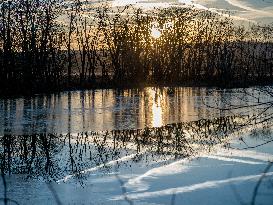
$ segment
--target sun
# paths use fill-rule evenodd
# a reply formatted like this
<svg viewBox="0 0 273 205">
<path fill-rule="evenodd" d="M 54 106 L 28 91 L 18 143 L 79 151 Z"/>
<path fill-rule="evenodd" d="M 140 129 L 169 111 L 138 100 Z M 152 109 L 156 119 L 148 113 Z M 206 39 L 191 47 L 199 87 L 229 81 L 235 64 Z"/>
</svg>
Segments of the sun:
<svg viewBox="0 0 273 205">
<path fill-rule="evenodd" d="M 151 30 L 151 36 L 156 39 L 160 37 L 161 35 L 161 33 L 159 29 L 154 27 L 152 27 Z"/>
</svg>

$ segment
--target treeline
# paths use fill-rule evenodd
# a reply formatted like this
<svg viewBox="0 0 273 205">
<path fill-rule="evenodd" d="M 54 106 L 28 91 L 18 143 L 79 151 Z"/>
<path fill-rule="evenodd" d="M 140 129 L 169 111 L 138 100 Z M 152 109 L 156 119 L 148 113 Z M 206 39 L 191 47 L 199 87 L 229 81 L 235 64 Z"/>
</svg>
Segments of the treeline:
<svg viewBox="0 0 273 205">
<path fill-rule="evenodd" d="M 1 0 L 0 8 L 0 93 L 5 94 L 43 92 L 73 88 L 132 87 L 150 85 L 203 85 L 232 86 L 244 86 L 265 83 L 271 83 L 273 75 L 273 25 L 252 25 L 248 27 L 236 26 L 231 18 L 221 15 L 189 8 L 169 8 L 146 13 L 139 9 L 127 8 L 111 8 L 106 5 L 92 10 L 92 14 L 87 15 L 86 5 L 82 2 L 77 1 L 70 3 L 69 8 L 60 0 L 25 0 L 7 1 Z"/>
<path fill-rule="evenodd" d="M 55 22 L 56 18 L 60 13 L 60 6 L 57 1 L 49 0 L 24 0 L 6 1 L 2 0 L 0 4 L 0 79 L 1 93 L 16 93 L 36 91 L 47 89 L 50 89 L 59 84 L 63 75 L 63 68 L 64 68 L 62 56 L 61 43 L 59 32 L 60 26 Z"/>
</svg>

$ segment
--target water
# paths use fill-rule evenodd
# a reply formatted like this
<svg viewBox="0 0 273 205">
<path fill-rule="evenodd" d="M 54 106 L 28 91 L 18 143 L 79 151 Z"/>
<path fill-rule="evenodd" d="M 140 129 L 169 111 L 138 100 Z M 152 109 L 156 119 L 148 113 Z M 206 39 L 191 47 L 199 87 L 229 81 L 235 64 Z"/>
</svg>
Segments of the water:
<svg viewBox="0 0 273 205">
<path fill-rule="evenodd" d="M 176 122 L 191 121 L 203 118 L 208 118 L 220 116 L 220 111 L 216 110 L 212 112 L 208 110 L 205 104 L 215 105 L 217 103 L 221 103 L 221 97 L 230 98 L 230 93 L 215 89 L 193 88 L 176 88 L 174 93 L 168 92 L 168 88 L 157 89 L 153 88 L 146 88 L 142 90 L 133 89 L 124 91 L 108 90 L 76 91 L 70 92 L 63 92 L 59 94 L 45 95 L 40 95 L 30 98 L 4 99 L 0 99 L 0 134 L 8 133 L 17 134 L 44 133 L 42 132 L 55 133 L 75 133 L 92 130 L 94 131 L 120 129 L 132 129 L 148 127 L 159 127 L 163 125 Z"/>
</svg>

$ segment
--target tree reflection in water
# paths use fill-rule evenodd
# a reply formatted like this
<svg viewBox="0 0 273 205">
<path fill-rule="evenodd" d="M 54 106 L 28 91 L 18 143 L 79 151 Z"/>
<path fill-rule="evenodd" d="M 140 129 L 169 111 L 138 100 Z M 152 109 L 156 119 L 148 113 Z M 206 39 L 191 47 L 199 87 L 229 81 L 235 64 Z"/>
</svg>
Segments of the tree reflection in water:
<svg viewBox="0 0 273 205">
<path fill-rule="evenodd" d="M 229 116 L 206 120 L 204 119 L 196 121 L 190 122 L 169 124 L 161 127 L 130 130 L 118 130 L 95 132 L 86 132 L 75 135 L 71 134 L 62 135 L 54 134 L 43 134 L 21 135 L 17 136 L 13 135 L 5 135 L 0 138 L 1 147 L 0 162 L 2 172 L 6 174 L 23 174 L 29 177 L 36 177 L 41 176 L 48 180 L 55 180 L 63 179 L 64 181 L 72 177 L 84 178 L 85 174 L 89 172 L 96 171 L 105 172 L 121 166 L 130 166 L 134 163 L 142 162 L 146 163 L 150 163 L 165 159 L 190 158 L 202 153 L 211 151 L 215 145 L 228 143 L 228 139 L 231 134 L 241 131 L 248 126 L 250 117 L 246 116 Z"/>
</svg>

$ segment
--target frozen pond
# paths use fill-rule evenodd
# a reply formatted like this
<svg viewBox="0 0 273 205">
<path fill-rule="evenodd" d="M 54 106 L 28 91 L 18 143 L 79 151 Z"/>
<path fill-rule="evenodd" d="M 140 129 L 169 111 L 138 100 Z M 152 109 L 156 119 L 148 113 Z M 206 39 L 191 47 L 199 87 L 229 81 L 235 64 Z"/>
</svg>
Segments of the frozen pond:
<svg viewBox="0 0 273 205">
<path fill-rule="evenodd" d="M 243 105 L 257 100 L 251 95 L 255 95 L 265 100 L 270 97 L 268 94 L 256 90 L 248 89 L 249 95 L 245 95 L 242 90 L 228 90 L 197 88 L 178 88 L 171 90 L 167 88 L 157 89 L 151 87 L 140 90 L 133 89 L 124 91 L 110 90 L 79 91 L 63 92 L 59 94 L 45 95 L 40 95 L 30 98 L 0 99 L 0 135 L 7 134 L 21 134 L 42 133 L 46 132 L 51 133 L 77 133 L 87 131 L 96 131 L 120 129 L 134 129 L 148 127 L 159 127 L 170 123 L 191 121 L 201 119 L 207 119 L 227 115 L 234 115 L 234 112 L 240 112 L 243 110 L 235 110 L 231 113 L 227 111 L 221 111 L 218 109 L 208 109 L 208 106 L 218 107 L 227 107 L 231 104 Z M 254 110 L 245 110 L 252 112 Z"/>
<path fill-rule="evenodd" d="M 116 91 L 112 90 L 76 91 L 50 95 L 41 95 L 30 98 L 0 99 L 1 131 L 0 145 L 1 168 L 6 174 L 5 179 L 7 183 L 5 190 L 1 183 L 0 190 L 1 198 L 6 190 L 7 196 L 19 204 L 139 204 L 143 205 L 180 204 L 247 204 L 271 204 L 273 197 L 273 188 L 272 183 L 273 169 L 267 165 L 273 160 L 272 125 L 271 87 L 229 90 L 197 88 L 171 88 Z M 255 188 L 261 182 L 255 195 Z"/>
<path fill-rule="evenodd" d="M 208 118 L 217 113 L 208 112 L 208 109 L 202 109 L 203 105 L 202 100 L 212 104 L 221 100 L 222 95 L 229 96 L 220 90 L 212 89 L 208 90 L 200 88 L 177 88 L 174 93 L 169 94 L 168 89 L 146 88 L 142 90 L 127 90 L 123 91 L 109 90 L 80 91 L 66 92 L 45 96 L 38 96 L 31 98 L 5 99 L 0 99 L 0 119 L 0 134 L 7 133 L 20 134 L 44 132 L 55 133 L 75 133 L 92 130 L 94 131 L 120 129 L 131 129 L 149 127 L 158 127 L 169 123 L 195 120 L 201 118 Z"/>
</svg>

